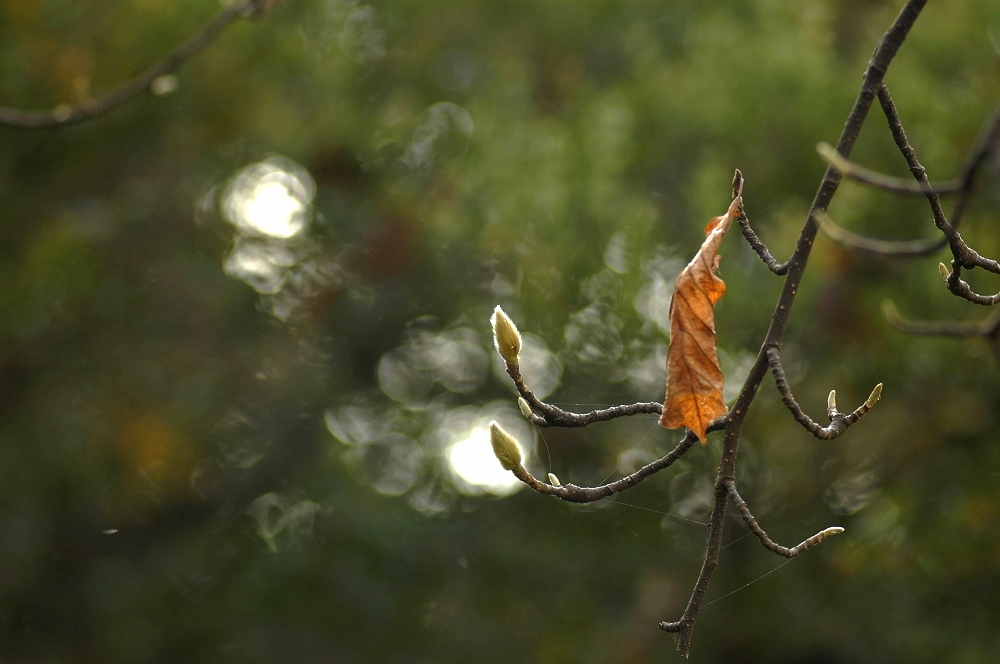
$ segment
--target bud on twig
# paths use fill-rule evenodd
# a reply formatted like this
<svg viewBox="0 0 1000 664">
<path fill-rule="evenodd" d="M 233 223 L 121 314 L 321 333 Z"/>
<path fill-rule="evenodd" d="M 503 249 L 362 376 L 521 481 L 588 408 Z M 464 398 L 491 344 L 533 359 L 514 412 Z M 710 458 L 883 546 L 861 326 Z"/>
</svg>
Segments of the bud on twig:
<svg viewBox="0 0 1000 664">
<path fill-rule="evenodd" d="M 522 458 L 520 449 L 517 442 L 510 434 L 503 430 L 496 421 L 490 421 L 490 437 L 493 450 L 496 457 L 504 469 L 509 470 L 513 470 L 521 465 Z"/>
<path fill-rule="evenodd" d="M 521 347 L 521 337 L 515 325 L 498 304 L 490 319 L 493 330 L 495 347 L 508 365 L 516 365 Z"/>
<path fill-rule="evenodd" d="M 866 404 L 869 408 L 873 407 L 876 402 L 880 399 L 881 392 L 884 384 L 880 383 L 876 385 L 871 394 L 866 402 Z"/>
<path fill-rule="evenodd" d="M 532 411 L 528 403 L 523 397 L 518 397 L 518 406 L 522 415 L 526 418 L 530 418 Z"/>
<path fill-rule="evenodd" d="M 951 273 L 945 264 L 941 262 L 939 262 L 938 268 L 941 275 L 944 280 L 947 281 Z"/>
<path fill-rule="evenodd" d="M 835 390 L 831 390 L 828 396 L 828 409 L 836 410 L 837 406 L 836 405 L 836 394 Z"/>
<path fill-rule="evenodd" d="M 548 478 L 551 485 L 555 487 L 560 487 L 561 485 L 560 481 L 555 474 L 550 472 L 548 474 Z"/>
</svg>

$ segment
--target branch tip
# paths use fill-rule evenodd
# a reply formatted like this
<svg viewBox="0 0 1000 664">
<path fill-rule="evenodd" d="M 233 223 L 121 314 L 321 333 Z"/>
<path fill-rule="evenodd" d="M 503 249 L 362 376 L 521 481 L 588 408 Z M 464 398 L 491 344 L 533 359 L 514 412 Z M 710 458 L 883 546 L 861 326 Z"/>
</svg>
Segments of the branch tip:
<svg viewBox="0 0 1000 664">
<path fill-rule="evenodd" d="M 517 365 L 522 343 L 520 334 L 516 326 L 498 304 L 491 316 L 490 320 L 493 331 L 493 338 L 495 347 L 508 365 Z"/>
<path fill-rule="evenodd" d="M 526 418 L 530 419 L 532 411 L 529 405 L 526 400 L 522 397 L 518 397 L 517 403 L 520 411 L 522 415 Z"/>
<path fill-rule="evenodd" d="M 504 469 L 512 471 L 521 465 L 522 457 L 520 448 L 516 440 L 508 433 L 495 421 L 491 421 L 489 426 L 490 430 L 490 439 L 494 454 Z"/>
<path fill-rule="evenodd" d="M 870 408 L 874 406 L 874 405 L 880 398 L 883 386 L 883 384 L 879 383 L 874 388 L 866 402 L 867 407 Z"/>
</svg>

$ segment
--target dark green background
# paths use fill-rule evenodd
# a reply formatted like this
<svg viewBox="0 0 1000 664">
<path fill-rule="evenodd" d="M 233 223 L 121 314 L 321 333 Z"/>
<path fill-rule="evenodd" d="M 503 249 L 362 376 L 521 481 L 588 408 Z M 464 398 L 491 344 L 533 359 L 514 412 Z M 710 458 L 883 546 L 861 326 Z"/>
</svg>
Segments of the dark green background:
<svg viewBox="0 0 1000 664">
<path fill-rule="evenodd" d="M 449 470 L 448 447 L 499 412 L 530 450 L 532 471 L 590 485 L 669 450 L 680 436 L 642 418 L 569 431 L 547 430 L 537 446 L 519 421 L 511 386 L 495 370 L 487 317 L 500 302 L 529 336 L 523 361 L 547 359 L 554 403 L 607 404 L 663 398 L 664 300 L 673 278 L 699 245 L 704 224 L 728 205 L 733 168 L 743 170 L 747 214 L 779 260 L 788 256 L 824 169 L 814 145 L 837 140 L 867 60 L 901 2 L 819 1 L 413 1 L 281 0 L 267 18 L 238 22 L 180 71 L 175 93 L 143 96 L 90 124 L 53 131 L 0 130 L 0 659 L 9 662 L 674 662 L 674 642 L 655 623 L 678 618 L 701 564 L 705 527 L 666 514 L 705 521 L 719 448 L 715 439 L 611 505 L 575 507 L 522 490 L 502 498 L 473 489 Z M 732 596 L 702 609 L 691 661 L 846 662 L 991 662 L 1000 648 L 1000 370 L 987 342 L 913 338 L 892 330 L 880 314 L 885 297 L 911 318 L 971 320 L 990 313 L 947 294 L 933 258 L 893 262 L 849 253 L 820 237 L 801 289 L 785 344 L 786 370 L 802 406 L 819 420 L 830 388 L 846 411 L 884 382 L 882 402 L 840 441 L 819 443 L 795 423 L 767 384 L 757 399 L 741 445 L 740 490 L 772 537 L 789 546 L 831 524 L 847 531 Z M 145 69 L 219 10 L 216 1 L 0 1 L 0 104 L 46 109 L 107 89 Z M 994 0 L 930 2 L 886 78 L 918 156 L 936 180 L 954 176 L 1000 91 L 1000 5 Z M 721 246 L 728 293 L 716 312 L 729 389 L 737 388 L 769 321 L 780 284 L 733 231 Z M 255 238 L 226 221 L 225 202 L 254 163 L 286 183 L 315 183 L 305 229 L 288 240 Z M 829 211 L 843 226 L 883 237 L 932 237 L 928 205 L 844 184 Z M 709 603 L 781 565 L 733 518 Z M 961 231 L 981 254 L 1000 256 L 997 179 L 988 168 Z M 859 162 L 895 174 L 907 173 L 876 106 L 853 155 Z M 257 281 L 225 267 L 241 251 L 257 251 Z M 981 292 L 997 292 L 997 278 L 971 274 Z"/>
</svg>

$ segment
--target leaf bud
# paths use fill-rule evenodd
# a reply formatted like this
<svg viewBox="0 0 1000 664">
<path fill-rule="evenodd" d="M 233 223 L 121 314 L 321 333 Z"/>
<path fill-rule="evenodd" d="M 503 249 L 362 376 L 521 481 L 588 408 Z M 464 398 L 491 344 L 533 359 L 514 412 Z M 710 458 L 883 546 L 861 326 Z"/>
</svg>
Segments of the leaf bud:
<svg viewBox="0 0 1000 664">
<path fill-rule="evenodd" d="M 518 406 L 522 415 L 526 418 L 530 418 L 532 411 L 528 403 L 523 397 L 518 397 Z"/>
<path fill-rule="evenodd" d="M 491 443 L 494 453 L 503 468 L 507 470 L 513 470 L 521 465 L 521 452 L 518 444 L 512 436 L 501 428 L 499 424 L 495 421 L 491 421 L 489 426 Z"/>
<path fill-rule="evenodd" d="M 880 399 L 881 392 L 884 384 L 880 383 L 876 385 L 871 394 L 866 402 L 866 404 L 869 408 L 873 407 L 876 402 Z"/>
<path fill-rule="evenodd" d="M 550 472 L 548 474 L 548 478 L 551 485 L 555 487 L 560 487 L 561 485 L 560 481 L 555 474 Z"/>
<path fill-rule="evenodd" d="M 939 262 L 938 268 L 942 277 L 946 282 L 949 278 L 951 272 L 943 262 Z"/>
<path fill-rule="evenodd" d="M 508 365 L 517 365 L 518 357 L 522 344 L 521 337 L 515 325 L 498 304 L 490 319 L 493 331 L 495 347 Z"/>
</svg>

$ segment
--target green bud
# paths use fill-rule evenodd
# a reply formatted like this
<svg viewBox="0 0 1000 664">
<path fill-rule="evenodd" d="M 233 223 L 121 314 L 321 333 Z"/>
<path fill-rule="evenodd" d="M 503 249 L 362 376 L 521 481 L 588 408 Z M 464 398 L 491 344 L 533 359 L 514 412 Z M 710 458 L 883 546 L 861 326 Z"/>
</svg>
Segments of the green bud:
<svg viewBox="0 0 1000 664">
<path fill-rule="evenodd" d="M 871 394 L 866 402 L 867 405 L 870 409 L 880 398 L 881 392 L 884 384 L 880 383 L 876 385 Z"/>
<path fill-rule="evenodd" d="M 504 469 L 509 470 L 513 470 L 521 465 L 522 456 L 521 451 L 517 442 L 510 434 L 503 430 L 496 421 L 490 421 L 490 435 L 492 448 L 496 457 Z"/>
<path fill-rule="evenodd" d="M 530 418 L 532 411 L 528 403 L 523 397 L 518 397 L 518 404 L 520 411 L 525 418 Z"/>
<path fill-rule="evenodd" d="M 518 357 L 522 344 L 521 337 L 515 325 L 498 304 L 490 319 L 494 336 L 494 345 L 507 364 L 516 365 L 518 361 Z"/>
</svg>

